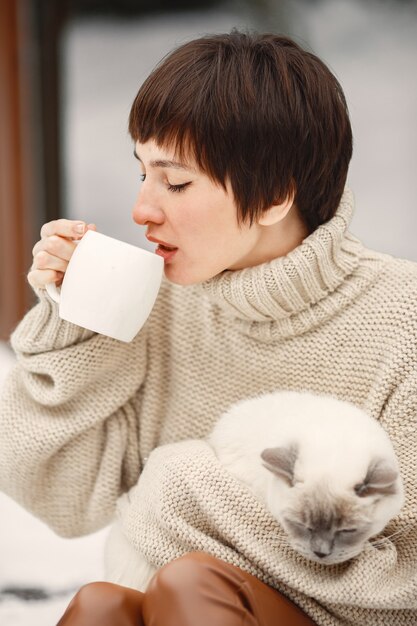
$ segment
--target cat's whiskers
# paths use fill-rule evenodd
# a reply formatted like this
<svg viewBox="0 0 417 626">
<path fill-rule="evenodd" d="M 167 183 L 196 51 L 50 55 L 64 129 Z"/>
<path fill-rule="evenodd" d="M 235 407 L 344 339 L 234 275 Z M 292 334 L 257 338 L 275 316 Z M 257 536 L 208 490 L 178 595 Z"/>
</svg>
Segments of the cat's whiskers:
<svg viewBox="0 0 417 626">
<path fill-rule="evenodd" d="M 390 542 L 395 543 L 395 541 L 392 541 L 392 538 L 401 535 L 406 531 L 412 527 L 412 524 L 409 524 L 403 528 L 400 529 L 390 535 L 374 541 L 370 541 L 371 545 L 376 548 L 378 548 L 384 545 L 385 543 Z"/>
</svg>

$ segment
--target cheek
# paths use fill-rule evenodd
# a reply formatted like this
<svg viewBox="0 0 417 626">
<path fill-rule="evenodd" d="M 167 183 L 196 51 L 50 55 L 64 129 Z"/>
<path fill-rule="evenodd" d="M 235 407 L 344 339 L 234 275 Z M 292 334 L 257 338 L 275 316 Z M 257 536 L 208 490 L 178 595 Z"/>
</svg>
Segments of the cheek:
<svg viewBox="0 0 417 626">
<path fill-rule="evenodd" d="M 178 240 L 182 245 L 183 249 L 199 249 L 202 245 L 206 245 L 210 242 L 215 241 L 220 234 L 219 230 L 216 225 L 215 220 L 199 214 L 195 211 L 181 211 L 181 213 L 175 220 L 174 228 L 177 234 Z"/>
<path fill-rule="evenodd" d="M 220 271 L 227 269 L 228 265 L 234 263 L 242 254 L 246 252 L 245 243 L 239 236 L 225 225 L 212 221 L 201 222 L 194 224 L 184 224 L 183 232 L 180 236 L 180 240 L 183 245 L 184 256 L 188 258 L 190 262 L 203 263 Z"/>
<path fill-rule="evenodd" d="M 186 198 L 178 206 L 173 214 L 173 225 L 184 245 L 194 247 L 220 247 L 225 245 L 232 246 L 242 238 L 243 229 L 238 226 L 235 207 L 224 200 L 223 194 L 217 194 L 214 198 L 212 193 L 206 193 L 211 198 L 205 198 L 203 189 L 198 195 Z"/>
</svg>

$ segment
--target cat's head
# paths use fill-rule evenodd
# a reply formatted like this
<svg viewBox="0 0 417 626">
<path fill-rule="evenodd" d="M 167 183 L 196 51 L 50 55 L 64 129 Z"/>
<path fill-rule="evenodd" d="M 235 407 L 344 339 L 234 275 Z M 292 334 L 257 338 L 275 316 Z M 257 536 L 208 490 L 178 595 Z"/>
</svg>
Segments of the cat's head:
<svg viewBox="0 0 417 626">
<path fill-rule="evenodd" d="M 268 507 L 286 531 L 292 547 L 307 558 L 325 564 L 339 563 L 352 558 L 361 552 L 367 540 L 381 531 L 392 517 L 398 513 L 403 503 L 403 494 L 402 485 L 397 468 L 391 461 L 376 459 L 369 463 L 367 470 L 353 482 L 335 487 L 336 481 L 316 480 L 310 481 L 296 474 L 295 469 L 298 453 L 297 447 L 294 445 L 287 448 L 270 448 L 263 451 L 261 455 L 264 465 L 272 474 L 267 497 Z"/>
</svg>

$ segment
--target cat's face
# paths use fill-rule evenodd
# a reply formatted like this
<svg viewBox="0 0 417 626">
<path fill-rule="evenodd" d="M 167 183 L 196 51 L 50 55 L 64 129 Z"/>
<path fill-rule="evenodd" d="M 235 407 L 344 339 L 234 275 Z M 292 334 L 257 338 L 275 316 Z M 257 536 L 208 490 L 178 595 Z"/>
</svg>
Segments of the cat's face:
<svg viewBox="0 0 417 626">
<path fill-rule="evenodd" d="M 372 513 L 375 505 L 368 503 L 355 501 L 355 496 L 335 496 L 330 494 L 323 485 L 309 486 L 301 484 L 295 486 L 288 491 L 285 505 L 279 510 L 279 520 L 286 531 L 292 547 L 304 556 L 312 560 L 325 564 L 332 564 L 344 561 L 354 557 L 361 552 L 365 543 L 373 533 Z"/>
<path fill-rule="evenodd" d="M 261 454 L 264 466 L 272 473 L 267 498 L 268 507 L 286 531 L 291 546 L 308 559 L 325 564 L 333 564 L 342 562 L 352 558 L 361 552 L 367 540 L 382 530 L 391 518 L 398 513 L 403 501 L 402 489 L 397 470 L 382 460 L 372 461 L 363 477 L 353 484 L 333 488 L 325 481 L 316 482 L 303 479 L 294 472 L 298 453 L 295 447 L 266 449 Z"/>
</svg>

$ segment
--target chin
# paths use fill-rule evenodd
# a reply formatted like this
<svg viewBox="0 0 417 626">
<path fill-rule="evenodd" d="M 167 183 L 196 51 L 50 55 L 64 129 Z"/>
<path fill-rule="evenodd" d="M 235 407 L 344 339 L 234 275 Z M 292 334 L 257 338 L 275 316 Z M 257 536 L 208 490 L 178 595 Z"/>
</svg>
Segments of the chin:
<svg viewBox="0 0 417 626">
<path fill-rule="evenodd" d="M 353 550 L 350 552 L 341 554 L 341 553 L 332 554 L 327 557 L 321 558 L 318 557 L 312 553 L 304 554 L 308 560 L 324 565 L 335 565 L 344 562 L 346 562 L 358 556 L 362 550 L 362 548 L 358 548 L 357 550 Z"/>
<path fill-rule="evenodd" d="M 164 273 L 166 279 L 172 283 L 183 286 L 189 286 L 199 284 L 212 278 L 222 272 L 224 270 L 214 271 L 198 271 L 197 268 L 193 271 L 189 269 L 182 270 L 181 268 L 177 268 L 172 264 L 165 264 Z"/>
</svg>

